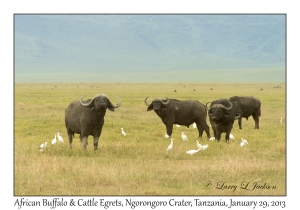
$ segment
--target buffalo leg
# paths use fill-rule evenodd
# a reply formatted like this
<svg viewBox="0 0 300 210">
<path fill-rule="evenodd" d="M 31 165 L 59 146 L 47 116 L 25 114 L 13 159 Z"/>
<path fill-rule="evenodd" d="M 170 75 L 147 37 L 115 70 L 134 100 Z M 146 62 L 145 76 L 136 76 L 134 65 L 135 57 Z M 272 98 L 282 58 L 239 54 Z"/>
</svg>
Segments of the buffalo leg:
<svg viewBox="0 0 300 210">
<path fill-rule="evenodd" d="M 203 138 L 202 137 L 203 133 L 204 130 L 201 125 L 197 123 L 197 128 L 199 133 L 199 137 Z"/>
<path fill-rule="evenodd" d="M 98 142 L 102 132 L 102 128 L 104 124 L 104 119 L 102 119 L 102 122 L 101 120 L 99 131 L 94 133 L 93 137 L 94 151 L 98 150 Z"/>
<path fill-rule="evenodd" d="M 203 131 L 204 130 L 205 131 L 208 138 L 210 138 L 210 134 L 209 127 L 206 123 L 197 123 L 196 122 L 199 133 L 199 137 L 202 137 Z"/>
<path fill-rule="evenodd" d="M 225 137 L 227 144 L 229 141 L 229 137 L 232 129 L 232 125 L 228 126 L 226 129 L 225 127 L 226 133 Z"/>
<path fill-rule="evenodd" d="M 83 148 L 86 149 L 88 144 L 88 137 L 86 136 L 81 135 L 81 140 L 80 138 Z M 83 136 L 83 137 L 82 138 L 82 136 Z"/>
<path fill-rule="evenodd" d="M 71 132 L 68 128 L 67 132 L 68 134 L 69 148 L 72 148 L 72 144 L 73 136 L 72 130 Z"/>
<path fill-rule="evenodd" d="M 219 142 L 220 138 L 220 136 L 218 140 L 217 138 L 217 134 L 216 130 L 215 125 L 212 125 L 213 132 L 214 134 L 214 136 Z"/>
<path fill-rule="evenodd" d="M 69 148 L 72 148 L 72 138 L 73 138 L 72 134 L 68 134 Z"/>
<path fill-rule="evenodd" d="M 101 136 L 94 136 L 93 140 L 94 138 L 94 143 L 93 141 L 94 145 L 94 151 L 98 150 L 98 141 L 100 137 Z"/>
<path fill-rule="evenodd" d="M 259 118 L 258 113 L 254 113 L 252 116 L 255 122 L 255 126 L 254 129 L 259 129 Z"/>
<path fill-rule="evenodd" d="M 221 138 L 221 132 L 220 131 L 216 131 L 215 133 L 215 137 L 218 141 L 219 142 Z"/>
<path fill-rule="evenodd" d="M 210 138 L 210 132 L 209 127 L 206 122 L 204 123 L 202 123 L 202 127 L 203 127 L 205 132 L 206 132 L 207 137 Z"/>
<path fill-rule="evenodd" d="M 239 129 L 242 129 L 242 117 L 238 118 L 238 121 Z"/>
<path fill-rule="evenodd" d="M 170 123 L 166 125 L 167 133 L 169 136 L 170 137 L 171 137 L 173 128 L 173 124 Z"/>
<path fill-rule="evenodd" d="M 225 137 L 226 143 L 230 142 L 229 141 L 230 130 L 229 133 L 227 131 Z"/>
</svg>

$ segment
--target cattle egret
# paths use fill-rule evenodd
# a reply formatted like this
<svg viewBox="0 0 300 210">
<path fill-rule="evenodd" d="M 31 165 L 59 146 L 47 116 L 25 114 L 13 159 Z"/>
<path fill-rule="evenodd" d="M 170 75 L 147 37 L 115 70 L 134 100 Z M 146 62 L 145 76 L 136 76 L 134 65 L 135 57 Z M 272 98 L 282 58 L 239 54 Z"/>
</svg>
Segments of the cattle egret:
<svg viewBox="0 0 300 210">
<path fill-rule="evenodd" d="M 234 140 L 234 136 L 230 133 L 229 138 L 233 140 Z"/>
<path fill-rule="evenodd" d="M 202 148 L 202 145 L 198 142 L 200 141 L 196 140 L 197 148 Z"/>
<path fill-rule="evenodd" d="M 171 138 L 171 142 L 166 151 L 167 153 L 168 151 L 173 149 L 173 138 Z"/>
<path fill-rule="evenodd" d="M 197 126 L 195 122 L 193 124 L 193 128 L 197 128 Z"/>
<path fill-rule="evenodd" d="M 122 132 L 122 135 L 125 136 L 126 136 L 126 134 L 123 129 L 124 128 L 121 128 Z"/>
<path fill-rule="evenodd" d="M 180 127 L 180 125 L 176 124 L 176 127 Z"/>
<path fill-rule="evenodd" d="M 209 146 L 206 144 L 207 145 L 202 145 L 201 148 L 202 150 L 206 150 Z"/>
<path fill-rule="evenodd" d="M 39 148 L 42 153 L 46 148 L 48 143 L 46 142 L 45 142 L 41 144 Z"/>
<path fill-rule="evenodd" d="M 240 146 L 242 147 L 246 144 L 248 144 L 248 141 L 245 139 L 241 138 L 241 141 Z"/>
<path fill-rule="evenodd" d="M 241 138 L 242 142 L 245 142 L 243 143 L 248 144 L 248 141 L 245 139 Z"/>
<path fill-rule="evenodd" d="M 212 137 L 208 139 L 211 141 L 215 140 L 215 137 Z"/>
<path fill-rule="evenodd" d="M 280 123 L 282 123 L 282 118 L 281 116 Z"/>
<path fill-rule="evenodd" d="M 188 141 L 188 139 L 186 135 L 185 136 L 184 132 L 180 132 L 182 133 L 182 137 L 183 141 Z"/>
<path fill-rule="evenodd" d="M 192 150 L 186 151 L 186 153 L 192 155 L 196 153 L 200 150 L 200 148 L 196 150 Z"/>
<path fill-rule="evenodd" d="M 57 132 L 57 138 L 59 142 L 63 143 L 64 141 L 62 137 L 62 135 L 61 137 L 59 132 Z"/>
<path fill-rule="evenodd" d="M 166 132 L 165 134 L 165 138 L 169 138 L 169 136 Z"/>
<path fill-rule="evenodd" d="M 54 145 L 57 141 L 56 134 L 52 140 L 52 145 Z"/>
</svg>

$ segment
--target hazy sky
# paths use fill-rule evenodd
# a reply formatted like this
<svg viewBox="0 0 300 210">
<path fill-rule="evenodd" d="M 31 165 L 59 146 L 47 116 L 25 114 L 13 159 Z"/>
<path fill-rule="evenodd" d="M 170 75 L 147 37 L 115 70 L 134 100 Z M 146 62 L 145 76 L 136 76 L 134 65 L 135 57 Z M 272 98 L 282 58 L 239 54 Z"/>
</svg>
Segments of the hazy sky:
<svg viewBox="0 0 300 210">
<path fill-rule="evenodd" d="M 26 78 L 26 73 L 37 75 L 53 73 L 76 74 L 81 78 L 81 73 L 159 72 L 172 71 L 219 69 L 241 69 L 285 66 L 285 49 L 286 27 L 284 14 L 270 15 L 207 15 L 196 14 L 166 15 L 46 15 L 28 15 L 16 14 L 14 18 L 15 40 L 15 66 L 16 80 L 20 81 Z M 43 79 L 38 76 L 36 80 Z M 44 76 L 47 80 L 51 77 Z"/>
</svg>

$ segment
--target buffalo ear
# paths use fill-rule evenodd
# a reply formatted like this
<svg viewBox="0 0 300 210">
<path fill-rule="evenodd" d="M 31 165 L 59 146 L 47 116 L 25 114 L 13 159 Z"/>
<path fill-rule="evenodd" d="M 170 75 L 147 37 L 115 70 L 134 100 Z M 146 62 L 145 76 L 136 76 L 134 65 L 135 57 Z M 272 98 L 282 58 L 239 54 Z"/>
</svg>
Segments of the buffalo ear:
<svg viewBox="0 0 300 210">
<path fill-rule="evenodd" d="M 153 104 L 151 103 L 149 107 L 148 105 L 147 111 L 152 111 L 153 109 Z"/>
<path fill-rule="evenodd" d="M 89 105 L 87 110 L 94 110 L 95 108 L 95 106 L 94 105 L 90 105 L 90 107 Z"/>
<path fill-rule="evenodd" d="M 167 105 L 163 104 L 162 102 L 161 105 L 162 109 L 166 109 L 167 107 Z"/>
<path fill-rule="evenodd" d="M 224 116 L 226 117 L 230 117 L 231 116 L 231 112 L 226 110 L 224 110 Z"/>
<path fill-rule="evenodd" d="M 114 112 L 114 107 L 109 107 L 108 105 L 108 108 L 109 110 Z"/>
<path fill-rule="evenodd" d="M 235 118 L 235 119 L 239 119 L 241 116 L 241 114 L 240 113 L 236 113 Z M 248 119 L 247 118 L 247 120 L 248 120 Z"/>
<path fill-rule="evenodd" d="M 112 104 L 108 98 L 107 101 L 107 107 L 110 111 L 114 111 L 114 108 Z"/>
</svg>

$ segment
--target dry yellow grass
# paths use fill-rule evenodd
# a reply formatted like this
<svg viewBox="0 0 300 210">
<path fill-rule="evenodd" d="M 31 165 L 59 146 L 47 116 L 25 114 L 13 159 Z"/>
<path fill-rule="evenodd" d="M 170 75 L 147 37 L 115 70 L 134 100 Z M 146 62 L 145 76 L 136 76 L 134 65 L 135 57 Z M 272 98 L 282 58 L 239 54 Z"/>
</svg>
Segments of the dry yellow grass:
<svg viewBox="0 0 300 210">
<path fill-rule="evenodd" d="M 270 83 L 260 84 L 224 83 L 208 84 L 188 83 L 183 84 L 175 83 L 166 84 L 160 83 L 155 84 L 103 83 L 71 83 L 67 84 L 15 84 L 15 110 L 14 169 L 14 195 L 21 195 L 286 195 L 286 146 L 285 113 L 285 84 L 280 84 L 281 88 L 272 88 L 278 85 Z M 226 144 L 223 133 L 220 142 L 208 141 L 205 132 L 199 141 L 203 144 L 209 144 L 209 148 L 192 156 L 185 154 L 187 150 L 196 148 L 197 131 L 191 127 L 173 127 L 174 149 L 166 155 L 166 149 L 170 141 L 164 138 L 165 126 L 154 112 L 147 112 L 143 101 L 146 96 L 153 98 L 165 96 L 182 100 L 189 99 L 196 99 L 203 103 L 222 98 L 228 98 L 235 95 L 252 95 L 260 99 L 262 103 L 262 113 L 259 130 L 253 130 L 254 124 L 253 118 L 243 119 L 243 130 L 239 130 L 236 121 L 232 131 L 236 140 Z M 86 152 L 82 148 L 77 134 L 73 141 L 73 150 L 68 149 L 67 135 L 64 124 L 64 111 L 70 102 L 84 95 L 91 97 L 97 93 L 105 93 L 113 103 L 117 103 L 116 95 L 122 99 L 122 106 L 113 112 L 107 111 L 102 134 L 100 138 L 98 151 L 94 152 L 92 145 L 92 137 L 89 137 L 89 144 Z M 52 146 L 50 142 L 54 136 L 55 132 L 60 132 L 64 139 L 65 143 Z M 42 153 L 37 149 L 43 141 L 48 141 L 48 148 Z M 239 145 L 241 136 L 249 141 L 249 144 L 241 149 Z M 182 142 L 181 137 L 181 130 L 185 132 L 189 138 L 189 142 Z M 262 185 L 260 189 L 249 190 L 256 184 Z M 121 127 L 125 128 L 126 138 L 121 135 Z M 247 182 L 249 189 L 242 188 Z M 283 120 L 283 124 L 278 123 L 281 116 Z"/>
</svg>

